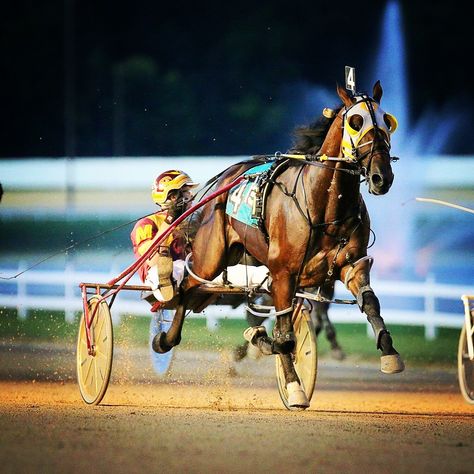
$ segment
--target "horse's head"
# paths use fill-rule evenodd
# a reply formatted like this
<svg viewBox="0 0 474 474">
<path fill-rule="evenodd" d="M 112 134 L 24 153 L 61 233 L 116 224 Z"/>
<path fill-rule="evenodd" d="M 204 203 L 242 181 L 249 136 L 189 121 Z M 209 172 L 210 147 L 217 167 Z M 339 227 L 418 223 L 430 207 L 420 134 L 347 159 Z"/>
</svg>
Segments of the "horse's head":
<svg viewBox="0 0 474 474">
<path fill-rule="evenodd" d="M 367 181 L 370 194 L 381 195 L 387 193 L 391 186 L 394 178 L 391 165 L 390 146 L 390 137 L 397 127 L 396 118 L 381 109 L 380 102 L 383 92 L 379 81 L 373 86 L 373 98 L 363 94 L 358 94 L 351 98 L 342 87 L 337 86 L 337 92 L 344 105 L 340 112 L 343 125 L 341 147 L 342 156 L 355 161 L 361 168 L 362 172 Z"/>
</svg>

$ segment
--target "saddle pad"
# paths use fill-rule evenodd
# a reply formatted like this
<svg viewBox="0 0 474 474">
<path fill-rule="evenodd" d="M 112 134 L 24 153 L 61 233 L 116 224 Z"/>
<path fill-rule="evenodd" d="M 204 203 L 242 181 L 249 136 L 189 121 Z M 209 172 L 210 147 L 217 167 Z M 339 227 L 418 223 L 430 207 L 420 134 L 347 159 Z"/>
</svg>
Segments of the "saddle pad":
<svg viewBox="0 0 474 474">
<path fill-rule="evenodd" d="M 255 200 L 255 195 L 259 185 L 253 180 L 250 180 L 242 182 L 230 190 L 229 193 L 226 206 L 226 213 L 233 218 L 247 225 L 258 228 L 258 222 L 257 218 L 253 216 L 253 212 Z M 251 174 L 262 173 L 268 170 L 273 165 L 272 161 L 256 166 L 246 171 L 243 175 L 245 176 Z"/>
</svg>

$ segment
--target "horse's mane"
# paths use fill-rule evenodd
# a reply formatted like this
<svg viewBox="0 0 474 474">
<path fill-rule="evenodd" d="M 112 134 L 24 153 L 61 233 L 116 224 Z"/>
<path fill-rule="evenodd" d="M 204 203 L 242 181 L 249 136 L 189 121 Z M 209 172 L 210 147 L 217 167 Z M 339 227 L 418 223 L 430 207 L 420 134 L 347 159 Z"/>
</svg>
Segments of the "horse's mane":
<svg viewBox="0 0 474 474">
<path fill-rule="evenodd" d="M 334 110 L 334 117 L 328 118 L 323 114 L 308 125 L 299 126 L 294 129 L 293 136 L 294 144 L 290 151 L 294 153 L 305 153 L 303 154 L 317 153 L 322 145 L 330 127 L 342 106 L 340 106 Z"/>
</svg>

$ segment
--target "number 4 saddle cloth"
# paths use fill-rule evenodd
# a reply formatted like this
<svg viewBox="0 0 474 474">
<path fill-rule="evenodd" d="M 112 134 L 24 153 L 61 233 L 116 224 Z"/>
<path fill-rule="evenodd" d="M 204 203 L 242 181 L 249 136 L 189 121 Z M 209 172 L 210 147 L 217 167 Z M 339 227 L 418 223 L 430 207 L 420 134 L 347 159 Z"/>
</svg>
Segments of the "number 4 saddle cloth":
<svg viewBox="0 0 474 474">
<path fill-rule="evenodd" d="M 254 227 L 259 228 L 261 224 L 262 202 L 261 189 L 265 184 L 266 179 L 258 179 L 266 175 L 275 164 L 273 160 L 265 163 L 252 167 L 243 174 L 244 176 L 253 175 L 250 179 L 242 182 L 229 191 L 226 207 L 226 213 L 233 218 L 247 225 Z"/>
</svg>

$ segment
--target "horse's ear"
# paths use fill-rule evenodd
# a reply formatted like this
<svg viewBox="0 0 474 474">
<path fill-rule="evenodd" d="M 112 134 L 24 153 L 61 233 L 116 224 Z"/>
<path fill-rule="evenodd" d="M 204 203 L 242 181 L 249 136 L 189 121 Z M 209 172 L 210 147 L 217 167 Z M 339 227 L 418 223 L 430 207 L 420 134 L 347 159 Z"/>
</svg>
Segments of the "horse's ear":
<svg viewBox="0 0 474 474">
<path fill-rule="evenodd" d="M 378 79 L 373 88 L 373 98 L 376 102 L 380 104 L 381 99 L 383 94 L 383 90 L 382 88 L 379 80 Z"/>
<path fill-rule="evenodd" d="M 346 107 L 350 107 L 352 105 L 352 101 L 346 90 L 337 84 L 337 92 L 343 103 Z"/>
</svg>

